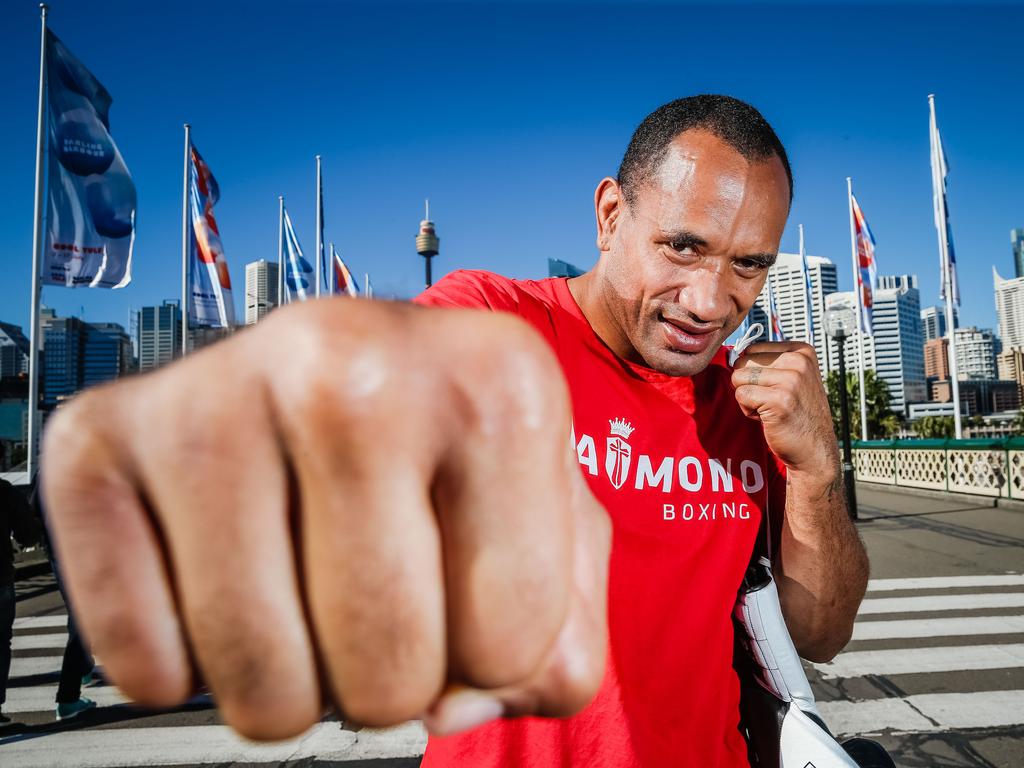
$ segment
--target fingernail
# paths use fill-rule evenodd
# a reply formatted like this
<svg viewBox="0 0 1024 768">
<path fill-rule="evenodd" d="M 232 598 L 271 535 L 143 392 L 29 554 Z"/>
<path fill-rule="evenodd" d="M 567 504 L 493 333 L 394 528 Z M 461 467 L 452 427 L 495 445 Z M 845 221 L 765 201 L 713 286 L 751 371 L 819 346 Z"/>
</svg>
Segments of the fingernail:
<svg viewBox="0 0 1024 768">
<path fill-rule="evenodd" d="M 496 698 L 474 690 L 465 689 L 446 696 L 433 707 L 424 717 L 424 722 L 430 732 L 436 735 L 448 735 L 472 729 L 501 717 L 504 712 L 504 704 Z"/>
</svg>

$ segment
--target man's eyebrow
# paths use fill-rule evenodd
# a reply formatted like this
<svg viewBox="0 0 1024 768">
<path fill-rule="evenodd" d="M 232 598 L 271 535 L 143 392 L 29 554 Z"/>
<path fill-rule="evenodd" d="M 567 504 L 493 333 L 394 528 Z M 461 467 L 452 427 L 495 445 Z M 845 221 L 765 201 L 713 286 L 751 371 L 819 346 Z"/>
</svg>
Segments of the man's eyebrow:
<svg viewBox="0 0 1024 768">
<path fill-rule="evenodd" d="M 664 241 L 668 242 L 675 246 L 688 247 L 706 247 L 708 244 L 706 240 L 700 236 L 692 232 L 685 230 L 679 230 L 677 231 L 662 231 L 661 235 Z"/>
</svg>

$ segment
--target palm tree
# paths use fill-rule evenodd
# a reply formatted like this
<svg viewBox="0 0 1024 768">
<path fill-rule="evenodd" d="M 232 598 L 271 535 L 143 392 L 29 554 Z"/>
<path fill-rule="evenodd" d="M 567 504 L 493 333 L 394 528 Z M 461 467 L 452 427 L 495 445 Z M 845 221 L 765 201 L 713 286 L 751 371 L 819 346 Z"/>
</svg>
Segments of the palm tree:
<svg viewBox="0 0 1024 768">
<path fill-rule="evenodd" d="M 955 431 L 954 417 L 950 416 L 926 416 L 916 420 L 913 424 L 913 428 L 916 434 L 922 438 L 953 438 Z"/>
<path fill-rule="evenodd" d="M 878 377 L 874 370 L 865 370 L 865 384 L 868 437 L 872 439 L 890 438 L 898 432 L 903 422 L 900 416 L 890 408 L 891 397 L 887 383 Z M 846 377 L 846 386 L 850 409 L 850 425 L 851 435 L 855 440 L 861 433 L 859 399 L 859 381 L 856 372 L 847 372 Z M 829 373 L 826 382 L 826 387 L 832 415 L 834 430 L 839 440 L 841 434 L 839 395 L 839 373 L 834 371 Z"/>
</svg>

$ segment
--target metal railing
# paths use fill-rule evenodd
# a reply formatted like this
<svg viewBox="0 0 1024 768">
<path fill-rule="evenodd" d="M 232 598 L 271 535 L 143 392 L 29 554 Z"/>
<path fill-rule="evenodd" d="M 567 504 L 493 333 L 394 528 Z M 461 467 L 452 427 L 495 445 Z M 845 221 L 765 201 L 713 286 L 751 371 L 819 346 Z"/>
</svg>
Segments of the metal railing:
<svg viewBox="0 0 1024 768">
<path fill-rule="evenodd" d="M 1024 500 L 1024 437 L 999 439 L 938 439 L 859 441 L 853 443 L 853 458 L 857 479 L 874 483 Z"/>
</svg>

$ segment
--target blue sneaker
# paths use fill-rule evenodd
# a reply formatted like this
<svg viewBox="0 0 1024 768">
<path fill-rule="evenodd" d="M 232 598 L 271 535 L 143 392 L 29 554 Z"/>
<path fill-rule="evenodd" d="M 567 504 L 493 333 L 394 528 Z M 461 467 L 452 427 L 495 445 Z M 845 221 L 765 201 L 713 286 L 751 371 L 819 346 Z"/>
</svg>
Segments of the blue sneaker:
<svg viewBox="0 0 1024 768">
<path fill-rule="evenodd" d="M 84 712 L 92 709 L 96 707 L 96 702 L 84 697 L 75 702 L 67 703 L 58 703 L 56 709 L 56 718 L 58 721 L 73 718 Z"/>
</svg>

